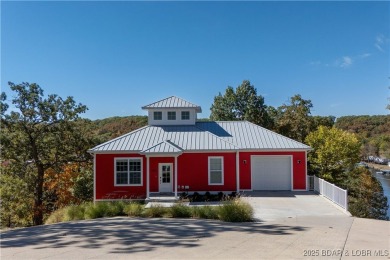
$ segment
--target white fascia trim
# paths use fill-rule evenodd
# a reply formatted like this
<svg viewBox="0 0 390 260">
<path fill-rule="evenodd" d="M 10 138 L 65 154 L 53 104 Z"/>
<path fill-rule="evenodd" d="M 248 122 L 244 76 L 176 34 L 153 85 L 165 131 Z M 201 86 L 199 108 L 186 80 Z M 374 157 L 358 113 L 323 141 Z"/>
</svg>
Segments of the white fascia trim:
<svg viewBox="0 0 390 260">
<path fill-rule="evenodd" d="M 305 152 L 309 150 L 310 149 L 276 149 L 270 148 L 262 149 L 258 148 L 260 149 L 241 149 L 238 151 L 243 152 Z"/>
<path fill-rule="evenodd" d="M 177 157 L 181 155 L 182 153 L 182 152 L 180 153 L 164 153 L 166 154 L 162 153 L 140 153 L 138 154 L 145 155 L 147 157 Z"/>
<path fill-rule="evenodd" d="M 116 150 L 112 150 L 110 151 L 95 151 L 90 153 L 93 154 L 140 154 L 140 150 L 126 150 L 120 151 Z"/>
</svg>

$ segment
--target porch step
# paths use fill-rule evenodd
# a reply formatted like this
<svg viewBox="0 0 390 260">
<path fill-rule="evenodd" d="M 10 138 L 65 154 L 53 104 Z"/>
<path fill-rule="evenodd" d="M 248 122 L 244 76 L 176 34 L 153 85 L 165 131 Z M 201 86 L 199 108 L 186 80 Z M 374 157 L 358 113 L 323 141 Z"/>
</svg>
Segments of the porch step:
<svg viewBox="0 0 390 260">
<path fill-rule="evenodd" d="M 148 202 L 145 207 L 145 208 L 158 207 L 156 206 L 167 208 L 169 208 L 176 204 L 175 202 L 162 202 L 158 201 L 160 202 Z M 188 202 L 187 204 L 189 204 Z"/>
<path fill-rule="evenodd" d="M 173 203 L 179 200 L 179 198 L 174 196 L 172 193 L 167 194 L 159 193 L 157 194 L 150 194 L 149 198 L 147 198 L 146 197 L 145 202 L 161 202 Z"/>
</svg>

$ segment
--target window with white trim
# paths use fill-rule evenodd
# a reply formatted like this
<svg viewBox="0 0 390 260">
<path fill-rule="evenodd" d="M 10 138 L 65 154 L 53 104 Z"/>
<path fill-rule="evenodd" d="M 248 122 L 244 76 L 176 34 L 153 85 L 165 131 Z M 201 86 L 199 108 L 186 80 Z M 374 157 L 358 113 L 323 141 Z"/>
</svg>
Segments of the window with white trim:
<svg viewBox="0 0 390 260">
<path fill-rule="evenodd" d="M 170 120 L 176 120 L 176 111 L 168 111 L 167 115 L 167 119 Z"/>
<path fill-rule="evenodd" d="M 154 120 L 162 120 L 162 112 L 160 111 L 154 111 L 153 116 Z"/>
<path fill-rule="evenodd" d="M 115 161 L 115 182 L 114 182 L 116 186 L 142 186 L 142 158 L 116 158 Z"/>
<path fill-rule="evenodd" d="M 209 157 L 208 160 L 208 169 L 209 185 L 223 185 L 224 180 L 223 175 L 224 175 L 223 162 L 223 157 Z"/>
<path fill-rule="evenodd" d="M 189 120 L 190 118 L 190 112 L 188 111 L 182 111 L 181 114 L 181 119 L 184 120 Z"/>
</svg>

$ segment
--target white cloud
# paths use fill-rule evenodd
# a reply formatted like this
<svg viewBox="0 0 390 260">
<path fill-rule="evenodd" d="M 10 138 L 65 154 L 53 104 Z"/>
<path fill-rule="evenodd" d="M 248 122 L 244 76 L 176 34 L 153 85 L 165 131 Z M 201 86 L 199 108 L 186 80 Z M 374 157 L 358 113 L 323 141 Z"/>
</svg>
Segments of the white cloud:
<svg viewBox="0 0 390 260">
<path fill-rule="evenodd" d="M 347 68 L 351 66 L 353 64 L 353 60 L 352 58 L 348 56 L 344 56 L 344 58 L 343 56 L 339 65 L 339 67 L 343 68 Z"/>
<path fill-rule="evenodd" d="M 364 53 L 357 56 L 357 57 L 361 59 L 367 58 L 371 56 L 373 54 L 369 53 Z"/>
<path fill-rule="evenodd" d="M 313 66 L 317 67 L 321 66 L 328 67 L 335 67 L 339 68 L 346 69 L 350 67 L 356 62 L 360 60 L 366 59 L 372 56 L 372 54 L 370 53 L 364 53 L 354 56 L 345 56 L 338 58 L 332 62 L 323 62 L 319 60 L 313 61 L 310 62 L 310 65 Z"/>
<path fill-rule="evenodd" d="M 385 52 L 384 48 L 385 44 L 390 40 L 388 39 L 386 39 L 383 34 L 381 34 L 376 37 L 374 45 L 376 48 L 377 49 L 382 52 Z"/>
</svg>

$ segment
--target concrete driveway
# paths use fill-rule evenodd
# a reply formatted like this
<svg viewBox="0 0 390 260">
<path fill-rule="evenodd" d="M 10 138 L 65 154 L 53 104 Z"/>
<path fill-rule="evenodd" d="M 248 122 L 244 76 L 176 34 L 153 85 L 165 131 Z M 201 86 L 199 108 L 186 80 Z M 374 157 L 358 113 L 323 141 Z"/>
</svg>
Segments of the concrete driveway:
<svg viewBox="0 0 390 260">
<path fill-rule="evenodd" d="M 312 192 L 308 192 L 304 191 L 300 192 L 282 191 L 255 191 L 253 192 L 247 192 L 243 194 L 242 198 L 246 201 L 251 204 L 255 212 L 255 218 L 259 221 L 268 221 L 283 220 L 283 219 L 309 216 L 350 216 L 350 214 L 327 199 Z"/>
<path fill-rule="evenodd" d="M 242 223 L 229 223 L 212 220 L 188 219 L 149 219 L 120 217 L 54 224 L 8 231 L 1 234 L 1 259 L 152 259 L 317 259 L 339 259 L 346 254 L 355 259 L 354 255 L 370 253 L 373 257 L 369 259 L 389 259 L 389 222 L 354 218 L 345 216 L 327 216 L 325 217 L 306 217 L 288 218 L 281 221 Z"/>
</svg>

